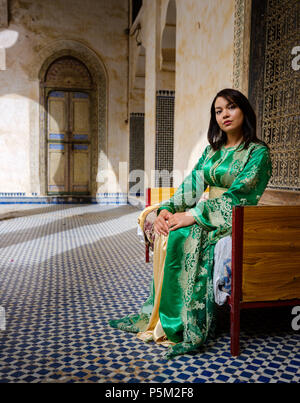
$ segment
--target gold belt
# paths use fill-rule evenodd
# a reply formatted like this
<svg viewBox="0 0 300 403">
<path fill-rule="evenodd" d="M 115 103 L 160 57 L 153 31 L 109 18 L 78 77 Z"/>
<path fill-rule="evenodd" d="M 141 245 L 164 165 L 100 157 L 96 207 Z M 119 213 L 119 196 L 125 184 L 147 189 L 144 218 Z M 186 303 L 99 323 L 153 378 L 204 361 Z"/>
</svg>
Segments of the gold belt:
<svg viewBox="0 0 300 403">
<path fill-rule="evenodd" d="M 210 186 L 209 189 L 209 199 L 212 199 L 217 198 L 222 196 L 222 194 L 228 190 L 227 188 L 212 186 Z"/>
</svg>

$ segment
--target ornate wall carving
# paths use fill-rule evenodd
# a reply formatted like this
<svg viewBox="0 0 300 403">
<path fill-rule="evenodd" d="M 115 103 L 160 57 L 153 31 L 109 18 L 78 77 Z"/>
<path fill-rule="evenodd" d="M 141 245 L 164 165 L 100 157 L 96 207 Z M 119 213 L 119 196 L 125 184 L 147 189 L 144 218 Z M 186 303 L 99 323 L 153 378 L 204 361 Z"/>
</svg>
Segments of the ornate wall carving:
<svg viewBox="0 0 300 403">
<path fill-rule="evenodd" d="M 249 69 L 250 47 L 251 18 L 251 0 L 235 0 L 234 29 L 234 49 L 233 72 L 233 88 L 238 89 L 246 95 L 248 94 L 248 81 Z"/>
<path fill-rule="evenodd" d="M 300 118 L 299 114 L 300 106 L 300 71 L 293 69 L 293 58 L 292 49 L 300 43 L 300 4 L 298 0 L 253 0 L 251 48 L 250 87 L 249 96 L 256 110 L 258 118 L 258 132 L 261 138 L 270 146 L 273 166 L 273 174 L 269 184 L 269 188 L 291 190 L 300 190 Z"/>
<path fill-rule="evenodd" d="M 88 71 L 85 65 L 78 60 L 74 58 L 66 57 L 62 57 L 54 62 L 49 68 L 46 74 L 45 83 L 47 87 L 59 87 L 63 86 L 65 88 L 92 88 L 92 80 Z"/>
</svg>

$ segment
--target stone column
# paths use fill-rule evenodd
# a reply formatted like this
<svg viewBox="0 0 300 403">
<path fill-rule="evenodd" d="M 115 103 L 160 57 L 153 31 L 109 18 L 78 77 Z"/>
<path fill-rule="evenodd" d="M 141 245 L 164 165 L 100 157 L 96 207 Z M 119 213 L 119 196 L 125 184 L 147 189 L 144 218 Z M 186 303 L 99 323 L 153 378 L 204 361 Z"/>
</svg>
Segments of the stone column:
<svg viewBox="0 0 300 403">
<path fill-rule="evenodd" d="M 7 28 L 8 26 L 8 7 L 7 0 L 0 0 L 0 29 L 3 28 Z"/>
<path fill-rule="evenodd" d="M 0 29 L 3 28 L 7 28 L 8 26 L 8 15 L 7 0 L 0 0 Z M 6 55 L 5 48 L 0 45 L 0 70 L 5 70 L 6 68 Z"/>
</svg>

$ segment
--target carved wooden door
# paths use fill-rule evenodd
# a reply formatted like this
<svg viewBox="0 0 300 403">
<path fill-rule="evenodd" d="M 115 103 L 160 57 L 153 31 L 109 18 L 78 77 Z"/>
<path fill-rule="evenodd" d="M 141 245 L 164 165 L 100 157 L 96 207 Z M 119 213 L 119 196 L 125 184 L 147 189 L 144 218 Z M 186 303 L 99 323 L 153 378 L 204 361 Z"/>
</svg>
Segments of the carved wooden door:
<svg viewBox="0 0 300 403">
<path fill-rule="evenodd" d="M 50 91 L 48 98 L 48 131 L 47 135 L 48 151 L 48 194 L 68 194 L 72 195 L 81 194 L 88 195 L 90 192 L 91 165 L 90 160 L 90 109 L 89 94 L 84 92 L 68 91 Z"/>
</svg>

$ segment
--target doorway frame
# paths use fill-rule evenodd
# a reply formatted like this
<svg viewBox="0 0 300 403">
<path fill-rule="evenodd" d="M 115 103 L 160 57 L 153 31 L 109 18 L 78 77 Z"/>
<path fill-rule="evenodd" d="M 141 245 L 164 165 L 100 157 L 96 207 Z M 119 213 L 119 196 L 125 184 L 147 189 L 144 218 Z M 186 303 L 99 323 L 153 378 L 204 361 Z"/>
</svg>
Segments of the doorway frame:
<svg viewBox="0 0 300 403">
<path fill-rule="evenodd" d="M 39 102 L 40 106 L 39 121 L 39 171 L 40 193 L 47 196 L 47 142 L 46 138 L 47 130 L 47 95 L 49 88 L 45 86 L 44 82 L 47 70 L 54 61 L 64 56 L 74 57 L 84 64 L 89 71 L 93 82 L 93 86 L 90 95 L 91 109 L 94 113 L 91 114 L 91 190 L 91 196 L 95 197 L 98 189 L 97 178 L 98 173 L 107 169 L 108 163 L 107 153 L 108 143 L 107 135 L 108 91 L 108 84 L 107 73 L 103 63 L 93 51 L 79 42 L 65 40 L 67 41 L 58 41 L 51 45 L 41 51 L 40 56 L 44 61 L 40 67 L 38 76 L 39 80 Z M 52 89 L 61 90 L 63 88 L 56 87 Z"/>
<path fill-rule="evenodd" d="M 79 92 L 88 94 L 91 101 L 93 93 L 93 87 L 89 89 L 77 87 L 69 88 L 54 86 L 50 87 L 45 87 L 45 93 L 47 110 L 46 111 L 45 122 L 46 134 L 45 132 L 46 140 L 46 190 L 47 196 L 68 196 L 72 197 L 81 196 L 91 196 L 92 190 L 92 159 L 94 150 L 96 150 L 95 145 L 95 140 L 91 130 L 90 135 L 90 144 L 89 142 L 90 150 L 90 165 L 89 169 L 90 173 L 89 179 L 90 179 L 89 191 L 85 194 L 81 192 L 49 192 L 48 186 L 49 176 L 48 178 L 49 170 L 48 145 L 49 141 L 48 136 L 48 121 L 49 117 L 48 110 L 48 102 L 49 94 L 54 91 L 59 91 L 67 93 L 75 92 Z M 90 121 L 93 111 L 93 107 L 90 102 L 89 111 Z M 69 177 L 71 174 L 70 170 L 68 170 Z M 68 161 L 69 166 L 70 161 Z M 70 177 L 67 179 L 70 180 Z"/>
</svg>

